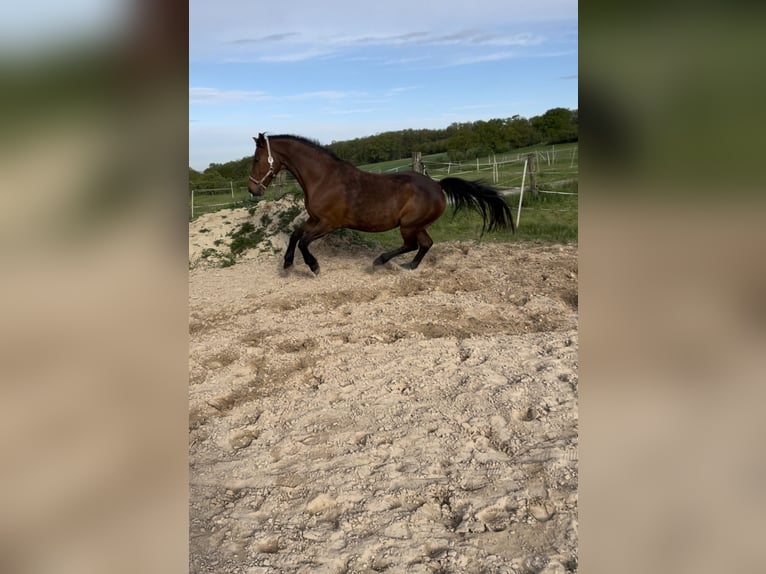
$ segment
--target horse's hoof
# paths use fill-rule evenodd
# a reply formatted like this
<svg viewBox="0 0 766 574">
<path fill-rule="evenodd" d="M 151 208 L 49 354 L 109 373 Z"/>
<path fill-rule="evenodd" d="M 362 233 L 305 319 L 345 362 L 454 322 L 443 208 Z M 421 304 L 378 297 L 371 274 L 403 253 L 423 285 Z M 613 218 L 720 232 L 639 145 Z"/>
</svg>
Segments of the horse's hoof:
<svg viewBox="0 0 766 574">
<path fill-rule="evenodd" d="M 316 275 L 318 275 L 320 271 L 320 268 L 318 264 L 317 264 L 313 266 L 310 266 L 311 271 Z"/>
<path fill-rule="evenodd" d="M 286 270 L 293 266 L 293 261 L 285 261 L 283 267 L 284 270 Z"/>
</svg>

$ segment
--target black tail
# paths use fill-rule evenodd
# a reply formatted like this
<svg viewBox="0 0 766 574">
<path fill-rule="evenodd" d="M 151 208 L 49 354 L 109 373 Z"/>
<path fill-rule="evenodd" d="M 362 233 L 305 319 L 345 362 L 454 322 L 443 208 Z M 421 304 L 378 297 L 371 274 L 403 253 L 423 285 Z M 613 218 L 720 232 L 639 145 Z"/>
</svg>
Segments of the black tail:
<svg viewBox="0 0 766 574">
<path fill-rule="evenodd" d="M 489 231 L 510 226 L 511 230 L 515 233 L 515 227 L 510 209 L 504 198 L 499 194 L 497 190 L 481 182 L 469 181 L 453 177 L 448 177 L 439 182 L 441 186 L 453 204 L 455 213 L 466 207 L 474 209 L 482 215 L 483 221 L 482 234 L 488 229 Z"/>
</svg>

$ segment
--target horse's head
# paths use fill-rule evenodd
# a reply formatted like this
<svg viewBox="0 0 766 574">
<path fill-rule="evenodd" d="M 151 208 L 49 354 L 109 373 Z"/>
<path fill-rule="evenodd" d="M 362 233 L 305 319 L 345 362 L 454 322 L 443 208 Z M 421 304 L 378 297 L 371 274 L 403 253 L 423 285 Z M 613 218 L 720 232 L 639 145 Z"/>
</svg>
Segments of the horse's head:
<svg viewBox="0 0 766 574">
<path fill-rule="evenodd" d="M 272 154 L 270 144 L 268 138 L 264 133 L 260 133 L 257 138 L 253 138 L 256 144 L 256 148 L 249 178 L 248 185 L 248 189 L 251 194 L 255 196 L 262 196 L 265 192 L 266 188 L 271 182 L 281 168 L 281 164 Z"/>
</svg>

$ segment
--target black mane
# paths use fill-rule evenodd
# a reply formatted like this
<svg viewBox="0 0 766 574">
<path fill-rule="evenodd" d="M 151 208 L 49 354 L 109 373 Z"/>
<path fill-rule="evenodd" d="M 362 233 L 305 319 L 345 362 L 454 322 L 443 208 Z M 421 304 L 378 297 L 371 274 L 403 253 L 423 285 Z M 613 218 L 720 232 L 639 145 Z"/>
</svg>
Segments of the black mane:
<svg viewBox="0 0 766 574">
<path fill-rule="evenodd" d="M 269 139 L 287 139 L 299 142 L 328 155 L 338 161 L 348 163 L 347 161 L 339 157 L 332 151 L 320 145 L 318 141 L 300 136 L 287 134 L 279 134 L 281 135 L 269 136 Z"/>
</svg>

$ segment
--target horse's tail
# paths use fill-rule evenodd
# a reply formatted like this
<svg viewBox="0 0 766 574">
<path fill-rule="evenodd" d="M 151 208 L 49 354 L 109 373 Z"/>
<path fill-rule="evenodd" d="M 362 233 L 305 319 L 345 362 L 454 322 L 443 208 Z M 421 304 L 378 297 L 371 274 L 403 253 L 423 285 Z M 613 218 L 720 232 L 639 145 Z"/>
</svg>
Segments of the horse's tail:
<svg viewBox="0 0 766 574">
<path fill-rule="evenodd" d="M 503 196 L 494 188 L 482 182 L 469 181 L 454 177 L 443 178 L 439 183 L 452 203 L 455 213 L 464 208 L 472 208 L 482 215 L 483 220 L 482 235 L 486 229 L 491 230 L 510 227 L 515 233 L 515 227 L 511 211 Z"/>
</svg>

